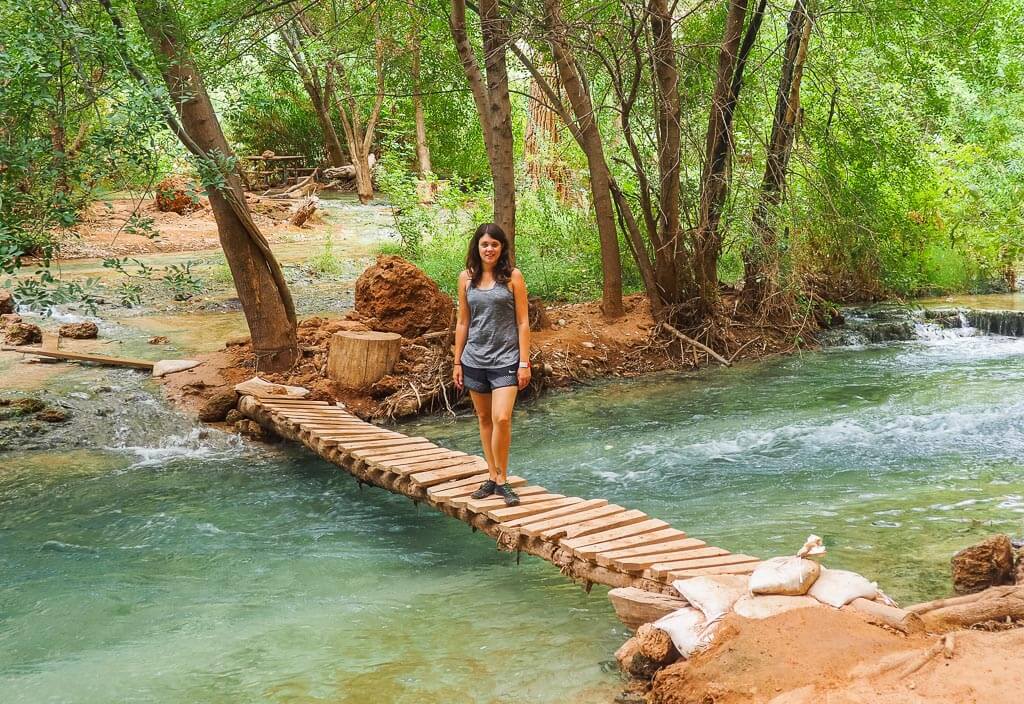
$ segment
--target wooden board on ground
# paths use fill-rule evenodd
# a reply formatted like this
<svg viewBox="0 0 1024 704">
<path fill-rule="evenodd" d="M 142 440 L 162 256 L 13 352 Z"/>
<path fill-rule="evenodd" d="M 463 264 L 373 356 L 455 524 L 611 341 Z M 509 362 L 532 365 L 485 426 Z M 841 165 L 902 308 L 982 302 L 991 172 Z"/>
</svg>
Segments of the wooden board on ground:
<svg viewBox="0 0 1024 704">
<path fill-rule="evenodd" d="M 618 617 L 627 627 L 635 631 L 641 624 L 653 622 L 664 616 L 688 605 L 687 601 L 681 598 L 652 592 L 632 587 L 611 588 L 608 595 Z"/>
<path fill-rule="evenodd" d="M 603 499 L 593 499 L 589 500 L 585 500 L 577 504 L 551 509 L 545 512 L 502 521 L 502 527 L 506 529 L 518 528 L 524 525 L 579 513 L 585 511 L 602 507 L 608 504 L 607 500 Z"/>
<path fill-rule="evenodd" d="M 155 361 L 132 358 L 125 358 L 85 353 L 72 352 L 64 350 L 48 349 L 25 346 L 13 346 L 5 345 L 1 348 L 5 351 L 11 351 L 45 357 L 70 361 L 79 361 L 90 362 L 108 366 L 121 366 L 152 371 Z"/>
<path fill-rule="evenodd" d="M 664 528 L 638 535 L 615 539 L 600 543 L 592 544 L 577 548 L 571 547 L 576 544 L 578 540 L 568 540 L 562 543 L 563 547 L 573 548 L 574 553 L 586 559 L 592 559 L 597 554 L 602 552 L 620 549 L 626 547 L 649 545 L 682 538 L 686 536 L 685 532 L 672 528 Z"/>
<path fill-rule="evenodd" d="M 659 563 L 651 566 L 644 572 L 644 576 L 652 579 L 661 580 L 671 576 L 675 572 L 709 567 L 724 566 L 754 562 L 761 562 L 758 558 L 742 554 L 728 554 L 724 555 L 699 559 Z"/>
</svg>

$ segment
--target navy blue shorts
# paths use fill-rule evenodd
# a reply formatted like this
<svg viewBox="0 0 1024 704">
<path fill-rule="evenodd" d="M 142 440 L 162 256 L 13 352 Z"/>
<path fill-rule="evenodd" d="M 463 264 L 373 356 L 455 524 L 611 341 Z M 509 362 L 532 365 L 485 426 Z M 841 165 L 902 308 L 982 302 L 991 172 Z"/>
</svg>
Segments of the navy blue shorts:
<svg viewBox="0 0 1024 704">
<path fill-rule="evenodd" d="M 486 369 L 473 367 L 463 364 L 463 382 L 466 389 L 480 393 L 490 393 L 493 389 L 511 386 L 518 386 L 518 362 L 514 365 L 500 368 Z"/>
</svg>

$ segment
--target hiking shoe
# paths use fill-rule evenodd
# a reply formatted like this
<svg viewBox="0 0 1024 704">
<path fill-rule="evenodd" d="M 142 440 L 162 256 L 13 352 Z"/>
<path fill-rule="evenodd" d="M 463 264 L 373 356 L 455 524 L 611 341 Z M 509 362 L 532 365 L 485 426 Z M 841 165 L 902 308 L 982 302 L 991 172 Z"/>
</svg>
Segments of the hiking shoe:
<svg viewBox="0 0 1024 704">
<path fill-rule="evenodd" d="M 506 505 L 509 506 L 514 506 L 520 504 L 520 498 L 507 483 L 500 485 L 496 485 L 494 492 L 497 495 L 503 497 Z"/>
<path fill-rule="evenodd" d="M 487 480 L 481 484 L 479 488 L 471 494 L 471 499 L 482 499 L 490 496 L 496 492 L 497 484 L 492 480 Z"/>
</svg>

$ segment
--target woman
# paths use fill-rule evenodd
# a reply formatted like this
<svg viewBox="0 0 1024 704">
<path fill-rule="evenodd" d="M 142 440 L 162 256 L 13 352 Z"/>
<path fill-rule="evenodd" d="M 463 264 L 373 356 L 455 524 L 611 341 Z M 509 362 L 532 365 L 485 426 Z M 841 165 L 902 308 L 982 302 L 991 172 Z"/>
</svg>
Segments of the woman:
<svg viewBox="0 0 1024 704">
<path fill-rule="evenodd" d="M 478 419 L 483 452 L 487 462 L 489 478 L 472 494 L 473 498 L 483 498 L 494 494 L 502 497 L 508 506 L 519 504 L 519 498 L 507 483 L 507 476 L 511 431 L 511 417 L 518 390 L 525 388 L 531 380 L 530 353 L 530 335 L 526 284 L 520 271 L 512 266 L 507 236 L 497 224 L 485 223 L 478 227 L 470 243 L 466 259 L 466 268 L 459 276 L 459 302 L 455 341 L 454 382 L 458 389 L 468 388 Z"/>
</svg>

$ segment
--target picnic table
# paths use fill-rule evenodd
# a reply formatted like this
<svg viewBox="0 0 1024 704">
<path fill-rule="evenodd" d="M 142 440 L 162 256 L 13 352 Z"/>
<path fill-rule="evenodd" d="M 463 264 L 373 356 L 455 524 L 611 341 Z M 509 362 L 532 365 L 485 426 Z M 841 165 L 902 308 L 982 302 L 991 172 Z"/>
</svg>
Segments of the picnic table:
<svg viewBox="0 0 1024 704">
<path fill-rule="evenodd" d="M 303 167 L 304 157 L 300 155 L 293 156 L 289 155 L 271 156 L 256 155 L 241 157 L 248 165 L 247 171 L 253 188 L 270 188 L 289 184 L 293 177 L 297 178 L 310 170 Z"/>
</svg>

